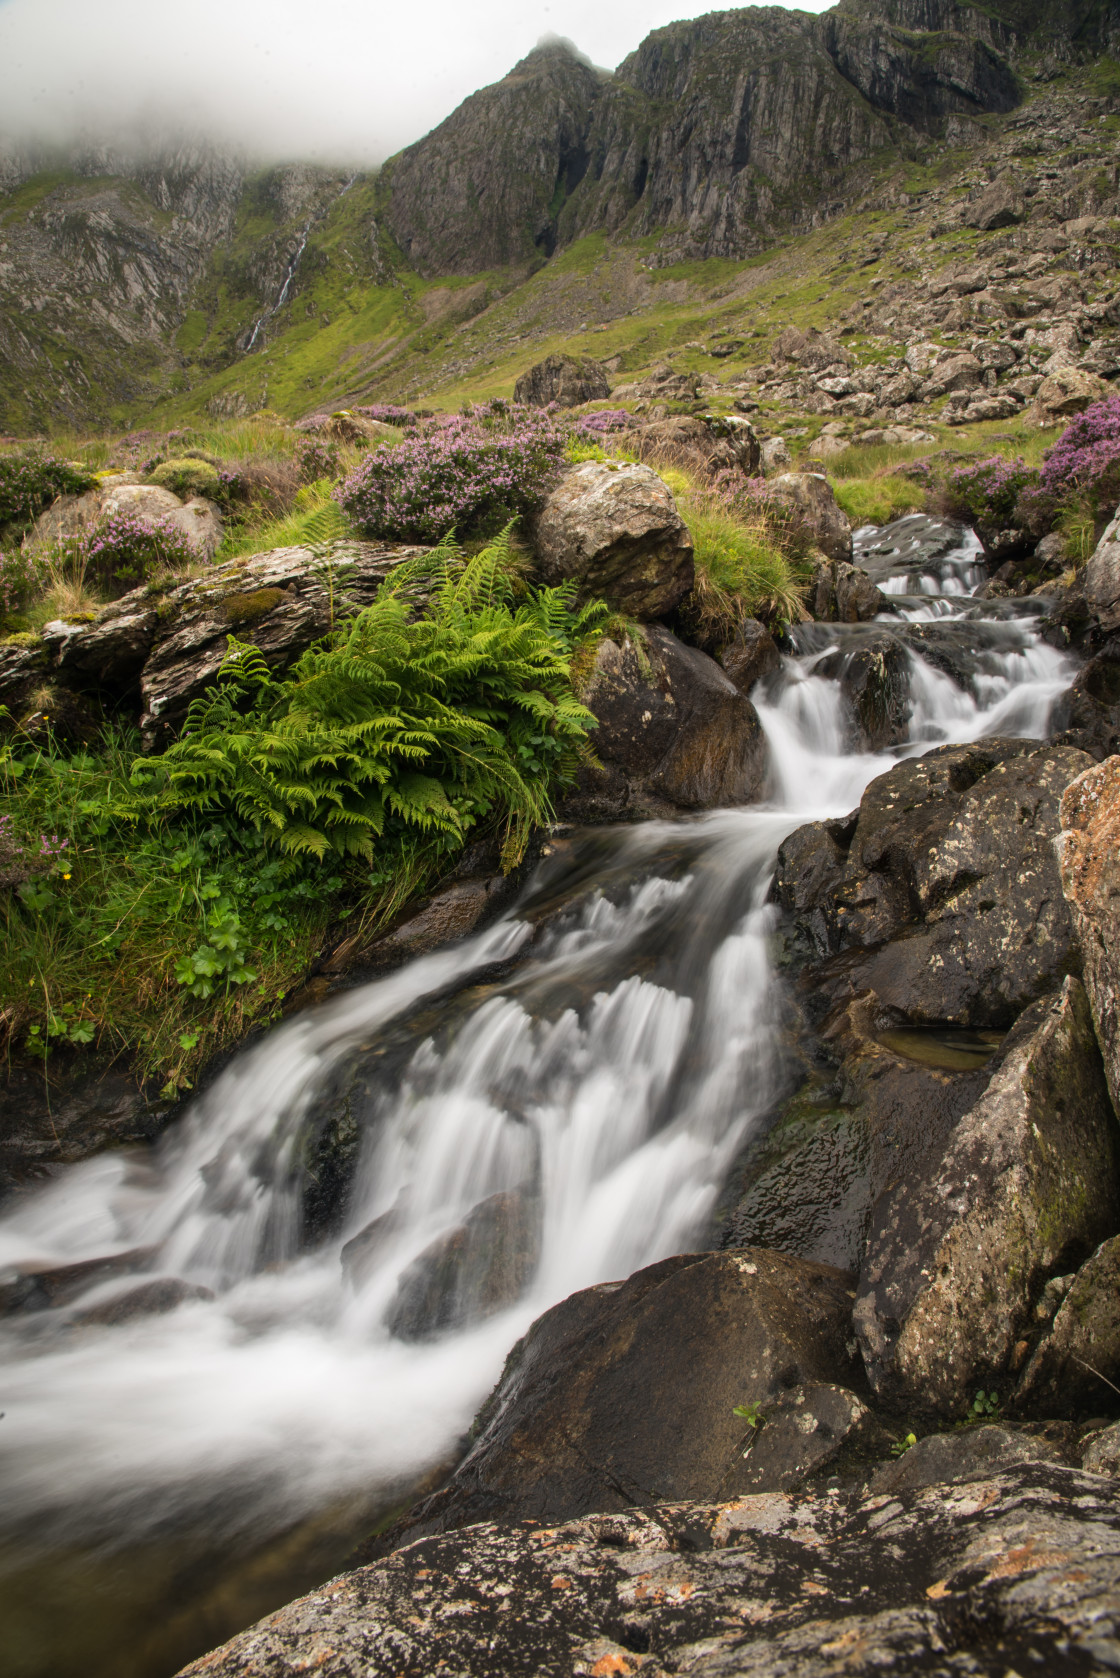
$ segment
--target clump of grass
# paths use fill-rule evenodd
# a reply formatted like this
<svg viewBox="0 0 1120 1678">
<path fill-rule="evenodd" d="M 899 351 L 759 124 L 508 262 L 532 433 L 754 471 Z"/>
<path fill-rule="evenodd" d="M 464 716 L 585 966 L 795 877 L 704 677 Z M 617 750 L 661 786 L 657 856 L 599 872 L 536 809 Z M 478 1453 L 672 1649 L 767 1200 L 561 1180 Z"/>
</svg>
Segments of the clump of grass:
<svg viewBox="0 0 1120 1678">
<path fill-rule="evenodd" d="M 264 519 L 243 526 L 232 533 L 223 545 L 222 557 L 244 557 L 278 548 L 310 545 L 316 542 L 321 511 L 325 507 L 338 508 L 332 497 L 333 484 L 327 479 L 322 479 L 300 489 L 295 493 L 290 511 L 278 517 Z M 346 523 L 342 510 L 337 508 L 340 522 Z"/>
<path fill-rule="evenodd" d="M 728 507 L 715 493 L 694 490 L 681 500 L 681 512 L 693 539 L 696 575 L 693 592 L 684 613 L 689 626 L 702 642 L 716 644 L 730 640 L 744 620 L 755 617 L 767 622 L 800 621 L 805 615 L 801 592 L 807 579 L 801 567 L 784 552 L 774 531 L 760 512 L 752 519 Z"/>
<path fill-rule="evenodd" d="M 920 487 L 904 477 L 884 476 L 841 478 L 832 485 L 836 499 L 855 527 L 886 524 L 906 514 L 924 510 L 927 497 Z"/>
</svg>

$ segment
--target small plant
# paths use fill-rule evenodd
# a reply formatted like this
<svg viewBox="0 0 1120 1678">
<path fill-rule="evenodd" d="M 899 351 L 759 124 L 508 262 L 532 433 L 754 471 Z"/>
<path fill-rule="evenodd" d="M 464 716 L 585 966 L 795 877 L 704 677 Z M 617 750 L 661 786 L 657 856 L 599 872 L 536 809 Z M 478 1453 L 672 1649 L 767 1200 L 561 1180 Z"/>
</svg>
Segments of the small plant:
<svg viewBox="0 0 1120 1678">
<path fill-rule="evenodd" d="M 971 465 L 954 470 L 946 478 L 941 499 L 945 512 L 976 525 L 981 532 L 995 532 L 1012 526 L 1020 497 L 1038 483 L 1038 473 L 1021 459 L 1010 460 L 1001 455 L 995 455 Z"/>
<path fill-rule="evenodd" d="M 300 445 L 298 458 L 300 478 L 304 484 L 310 485 L 322 480 L 332 480 L 337 476 L 339 461 L 339 446 L 331 440 L 313 436 L 303 440 Z"/>
<path fill-rule="evenodd" d="M 5 616 L 16 613 L 42 591 L 47 582 L 48 572 L 43 556 L 28 549 L 0 550 L 0 614 Z"/>
<path fill-rule="evenodd" d="M 151 482 L 170 491 L 184 500 L 198 495 L 216 501 L 223 495 L 222 477 L 218 468 L 204 459 L 190 458 L 166 460 L 150 474 Z"/>
<path fill-rule="evenodd" d="M 745 1405 L 734 1407 L 732 1412 L 735 1416 L 745 1420 L 751 1429 L 757 1431 L 762 1427 L 766 1419 L 761 1410 L 761 1401 L 755 1401 Z"/>
<path fill-rule="evenodd" d="M 997 1392 L 978 1389 L 968 1409 L 963 1422 L 958 1425 L 967 1427 L 987 1420 L 999 1414 L 1001 1406 Z"/>
<path fill-rule="evenodd" d="M 140 584 L 158 571 L 185 569 L 195 557 L 184 531 L 169 518 L 150 520 L 130 511 L 123 510 L 107 515 L 88 536 L 72 539 L 70 566 L 108 591 L 123 592 Z"/>
<path fill-rule="evenodd" d="M 890 1448 L 891 1455 L 896 1458 L 900 1458 L 918 1442 L 914 1432 L 909 1432 L 901 1439 L 894 1442 Z"/>
</svg>

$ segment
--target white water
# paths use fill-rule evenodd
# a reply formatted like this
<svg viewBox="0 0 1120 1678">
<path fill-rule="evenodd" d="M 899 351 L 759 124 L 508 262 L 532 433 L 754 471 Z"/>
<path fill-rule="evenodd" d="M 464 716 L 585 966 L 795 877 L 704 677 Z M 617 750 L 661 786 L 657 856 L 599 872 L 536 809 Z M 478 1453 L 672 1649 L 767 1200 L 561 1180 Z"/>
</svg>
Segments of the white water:
<svg viewBox="0 0 1120 1678">
<path fill-rule="evenodd" d="M 71 1168 L 0 1218 L 0 1274 L 155 1247 L 148 1272 L 203 1284 L 217 1296 L 112 1327 L 79 1324 L 76 1312 L 136 1284 L 134 1276 L 103 1283 L 64 1308 L 21 1315 L 1 1324 L 0 1534 L 38 1545 L 122 1546 L 189 1530 L 217 1549 L 250 1532 L 258 1539 L 348 1499 L 383 1508 L 449 1451 L 498 1374 L 507 1348 L 541 1310 L 580 1286 L 620 1276 L 702 1239 L 726 1173 L 751 1126 L 781 1091 L 780 994 L 769 967 L 767 887 L 777 844 L 805 819 L 850 811 L 868 782 L 903 754 L 851 756 L 835 684 L 813 673 L 822 650 L 785 661 L 781 684 L 757 702 L 772 751 L 772 804 L 610 832 L 551 860 L 535 897 L 480 935 L 294 1019 L 238 1058 L 152 1152 L 104 1156 Z M 418 1343 L 393 1338 L 384 1323 L 403 1268 L 490 1195 L 528 1185 L 540 1215 L 540 1261 L 527 1295 L 482 1323 Z M 1051 700 L 1071 678 L 1072 664 L 1040 641 L 1032 618 L 987 622 L 974 697 L 915 655 L 911 752 L 1002 731 L 1042 736 Z M 308 1124 L 347 1069 L 376 1067 L 389 1028 L 431 997 L 438 1001 L 394 1073 L 372 1081 L 346 1228 L 316 1249 L 301 1251 L 297 1161 Z M 388 1234 L 360 1287 L 345 1280 L 339 1254 L 346 1239 L 389 1211 Z M 931 597 L 930 621 L 971 608 L 965 594 Z M 539 923 L 533 904 L 567 895 L 566 907 Z M 900 601 L 912 621 L 925 621 L 919 601 Z M 477 976 L 481 996 L 450 1000 Z M 973 549 L 948 574 L 976 569 Z"/>
</svg>

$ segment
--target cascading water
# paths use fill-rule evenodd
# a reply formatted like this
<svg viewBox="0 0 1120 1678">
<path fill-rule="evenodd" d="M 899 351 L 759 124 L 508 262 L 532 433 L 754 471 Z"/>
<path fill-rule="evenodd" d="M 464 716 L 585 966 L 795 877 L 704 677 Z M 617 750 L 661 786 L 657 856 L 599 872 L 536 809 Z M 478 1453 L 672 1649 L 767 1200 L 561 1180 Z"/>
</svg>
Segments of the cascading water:
<svg viewBox="0 0 1120 1678">
<path fill-rule="evenodd" d="M 14 1675 L 161 1674 L 341 1563 L 348 1544 L 451 1454 L 514 1340 L 542 1309 L 579 1287 L 613 1278 L 705 1239 L 720 1189 L 747 1133 L 783 1091 L 782 996 L 769 967 L 767 887 L 778 843 L 801 821 L 851 810 L 868 782 L 901 756 L 994 732 L 1043 736 L 1051 700 L 1071 680 L 1072 662 L 1040 640 L 1037 602 L 974 601 L 981 575 L 975 540 L 956 531 L 917 549 L 861 531 L 862 561 L 877 569 L 894 610 L 870 626 L 807 625 L 758 707 L 771 746 L 772 796 L 768 806 L 561 838 L 519 904 L 484 933 L 296 1018 L 239 1056 L 155 1149 L 86 1161 L 14 1204 L 0 1220 L 0 1275 L 107 1260 L 52 1309 L 20 1312 L 2 1322 L 0 1581 Z M 910 675 L 908 742 L 888 753 L 855 753 L 839 684 L 818 671 L 874 631 L 901 639 Z M 300 1192 L 328 1116 L 349 1178 L 344 1227 L 313 1225 Z M 173 1311 L 108 1320 L 130 1289 L 174 1278 L 182 1300 Z M 459 1263 L 448 1281 L 448 1236 Z"/>
</svg>

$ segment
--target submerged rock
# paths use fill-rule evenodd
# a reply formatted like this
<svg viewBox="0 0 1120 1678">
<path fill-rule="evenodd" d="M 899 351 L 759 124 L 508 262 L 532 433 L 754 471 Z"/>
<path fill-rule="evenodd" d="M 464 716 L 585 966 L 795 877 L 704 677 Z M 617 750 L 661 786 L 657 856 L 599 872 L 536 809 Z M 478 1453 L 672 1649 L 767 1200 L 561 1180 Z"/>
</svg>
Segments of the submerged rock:
<svg viewBox="0 0 1120 1678">
<path fill-rule="evenodd" d="M 591 742 L 603 768 L 581 771 L 578 791 L 563 802 L 562 813 L 569 819 L 592 821 L 679 808 L 698 809 L 751 802 L 760 795 L 766 776 L 767 746 L 754 706 L 711 657 L 683 643 L 660 625 L 649 625 L 639 643 L 627 636 L 622 645 L 604 638 L 579 696 L 600 721 Z"/>
<path fill-rule="evenodd" d="M 935 1173 L 907 1175 L 887 1189 L 875 1206 L 853 1319 L 872 1387 L 880 1398 L 915 1410 L 962 1415 L 975 1388 L 1006 1387 L 1035 1302 L 1048 1278 L 1073 1254 L 1088 1252 L 1120 1222 L 1120 1133 L 1110 1106 L 1085 992 L 1078 980 L 1068 978 L 1059 996 L 1027 1011 L 984 1095 L 957 1126 Z"/>
<path fill-rule="evenodd" d="M 321 1678 L 398 1678 L 444 1671 L 468 1678 L 540 1678 L 543 1674 L 593 1678 L 683 1672 L 696 1678 L 871 1678 L 889 1672 L 1088 1674 L 1112 1670 L 1120 1653 L 1114 1609 L 1120 1590 L 1120 1504 L 1102 1476 L 1044 1463 L 1023 1463 L 967 1485 L 931 1487 L 890 1496 L 778 1494 L 748 1496 L 717 1504 L 658 1503 L 546 1526 L 485 1524 L 411 1544 L 380 1563 L 340 1576 L 187 1667 L 182 1678 L 291 1678 L 313 1670 Z"/>
<path fill-rule="evenodd" d="M 542 1315 L 512 1352 L 501 1381 L 477 1420 L 475 1444 L 446 1486 L 409 1515 L 396 1536 L 399 1541 L 480 1520 L 559 1520 L 596 1510 L 618 1510 L 668 1497 L 715 1496 L 739 1474 L 754 1429 L 734 1409 L 757 1402 L 763 1411 L 794 1389 L 824 1382 L 844 1387 L 859 1368 L 848 1345 L 852 1279 L 843 1272 L 757 1249 L 718 1254 L 684 1254 L 643 1269 L 625 1281 L 583 1289 Z M 862 1418 L 860 1405 L 820 1397 L 837 1440 Z M 775 1453 L 772 1489 L 792 1471 L 789 1452 Z"/>
<path fill-rule="evenodd" d="M 483 1319 L 514 1303 L 528 1285 L 537 1266 L 540 1248 L 540 1207 L 537 1198 L 526 1189 L 494 1194 L 474 1208 L 461 1225 L 433 1241 L 403 1273 L 385 1319 L 390 1332 L 400 1339 L 410 1341 L 426 1339 Z M 370 1258 L 371 1230 L 364 1231 L 364 1256 Z"/>
<path fill-rule="evenodd" d="M 638 464 L 586 461 L 568 471 L 546 500 L 535 522 L 534 537 L 538 568 L 545 581 L 555 584 L 574 578 L 588 595 L 599 595 L 616 608 L 642 621 L 664 617 L 675 609 L 694 586 L 693 543 L 668 488 L 650 467 Z"/>
</svg>

